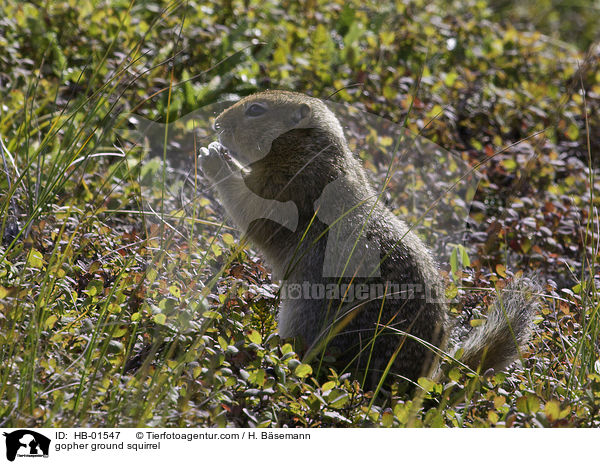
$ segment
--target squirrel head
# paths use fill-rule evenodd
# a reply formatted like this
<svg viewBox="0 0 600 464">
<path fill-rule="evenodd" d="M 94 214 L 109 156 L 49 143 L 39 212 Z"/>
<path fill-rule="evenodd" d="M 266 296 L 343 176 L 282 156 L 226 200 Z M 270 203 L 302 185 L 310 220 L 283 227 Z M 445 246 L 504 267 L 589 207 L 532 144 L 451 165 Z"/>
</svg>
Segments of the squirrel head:
<svg viewBox="0 0 600 464">
<path fill-rule="evenodd" d="M 327 131 L 334 138 L 346 144 L 341 126 L 335 116 L 321 100 L 300 93 L 274 90 L 254 94 L 244 98 L 223 112 L 215 119 L 214 128 L 218 133 L 220 143 L 242 164 L 247 165 L 260 160 L 268 154 L 275 139 L 292 130 L 316 128 Z"/>
</svg>

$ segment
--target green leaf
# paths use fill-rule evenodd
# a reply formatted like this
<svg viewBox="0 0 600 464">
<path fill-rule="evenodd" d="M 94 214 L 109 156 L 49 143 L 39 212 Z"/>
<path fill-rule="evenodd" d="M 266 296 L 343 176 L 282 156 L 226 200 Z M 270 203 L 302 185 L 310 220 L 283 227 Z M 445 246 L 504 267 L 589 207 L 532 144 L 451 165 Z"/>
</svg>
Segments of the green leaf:
<svg viewBox="0 0 600 464">
<path fill-rule="evenodd" d="M 232 235 L 228 233 L 224 233 L 221 237 L 222 240 L 226 245 L 231 247 L 232 246 L 235 244 L 235 241 Z"/>
<path fill-rule="evenodd" d="M 115 303 L 112 303 L 108 305 L 108 308 L 107 308 L 110 313 L 117 314 L 121 312 L 121 306 Z"/>
<path fill-rule="evenodd" d="M 161 313 L 154 315 L 153 319 L 155 323 L 162 325 L 163 325 L 166 323 L 166 319 L 167 319 L 166 315 L 165 315 Z"/>
<path fill-rule="evenodd" d="M 528 410 L 532 413 L 536 413 L 540 408 L 540 404 L 539 400 L 536 395 L 531 394 L 527 396 L 527 402 Z"/>
<path fill-rule="evenodd" d="M 578 139 L 579 135 L 579 131 L 578 127 L 574 124 L 570 124 L 565 133 L 569 139 L 573 141 Z"/>
<path fill-rule="evenodd" d="M 169 287 L 169 292 L 178 299 L 181 297 L 181 292 L 179 288 L 177 286 L 173 285 Z"/>
<path fill-rule="evenodd" d="M 332 390 L 332 392 L 328 395 L 327 399 L 329 406 L 334 408 L 339 409 L 343 407 L 348 403 L 350 399 L 348 393 L 342 390 Z"/>
<path fill-rule="evenodd" d="M 535 413 L 540 410 L 540 406 L 539 399 L 533 394 L 527 394 L 517 399 L 517 411 L 525 413 Z"/>
<path fill-rule="evenodd" d="M 103 281 L 99 280 L 91 280 L 86 287 L 86 293 L 90 296 L 94 296 L 102 294 L 104 288 L 104 284 Z"/>
<path fill-rule="evenodd" d="M 93 274 L 101 268 L 102 264 L 100 261 L 94 261 L 90 266 L 88 270 L 89 274 Z"/>
<path fill-rule="evenodd" d="M 257 369 L 257 370 L 251 373 L 248 379 L 251 383 L 255 384 L 261 387 L 264 386 L 266 378 L 266 373 L 264 369 Z"/>
<path fill-rule="evenodd" d="M 461 376 L 460 371 L 458 368 L 453 368 L 449 371 L 448 376 L 452 381 L 457 382 L 459 381 Z"/>
<path fill-rule="evenodd" d="M 156 176 L 162 168 L 162 164 L 160 159 L 158 157 L 154 157 L 143 163 L 140 173 L 140 177 L 143 179 L 147 178 L 150 179 Z"/>
<path fill-rule="evenodd" d="M 447 73 L 444 79 L 444 82 L 446 86 L 451 87 L 453 86 L 458 76 L 458 74 L 456 72 L 452 71 L 448 73 Z"/>
<path fill-rule="evenodd" d="M 506 267 L 502 264 L 497 264 L 496 267 L 496 273 L 501 276 L 501 277 L 506 278 Z"/>
<path fill-rule="evenodd" d="M 248 334 L 248 339 L 253 343 L 257 344 L 261 344 L 262 342 L 262 338 L 259 332 L 254 329 Z"/>
<path fill-rule="evenodd" d="M 452 274 L 456 274 L 456 273 L 458 269 L 458 251 L 456 246 L 452 250 L 450 258 L 450 262 L 451 270 Z"/>
<path fill-rule="evenodd" d="M 301 364 L 295 368 L 294 373 L 297 377 L 302 378 L 306 377 L 311 374 L 313 373 L 312 368 L 310 365 L 306 364 Z"/>
<path fill-rule="evenodd" d="M 450 300 L 454 299 L 458 294 L 458 289 L 456 285 L 452 282 L 450 282 L 446 288 L 445 294 L 447 299 Z"/>
<path fill-rule="evenodd" d="M 31 268 L 41 269 L 44 265 L 44 262 L 42 253 L 37 250 L 33 248 L 29 251 L 27 258 L 27 266 Z"/>
<path fill-rule="evenodd" d="M 517 163 L 514 159 L 510 158 L 506 158 L 501 161 L 501 164 L 504 168 L 505 169 L 510 172 L 514 171 L 517 167 Z"/>
<path fill-rule="evenodd" d="M 119 338 L 125 335 L 128 331 L 128 326 L 126 325 L 122 325 L 115 330 L 113 334 L 112 333 L 113 338 Z"/>
<path fill-rule="evenodd" d="M 393 425 L 393 421 L 394 417 L 393 412 L 389 409 L 387 409 L 383 412 L 382 417 L 382 425 L 385 427 L 390 427 Z"/>
<path fill-rule="evenodd" d="M 425 391 L 429 392 L 433 390 L 436 384 L 434 381 L 425 377 L 421 377 L 418 379 L 418 383 Z"/>
<path fill-rule="evenodd" d="M 55 315 L 52 315 L 48 317 L 44 323 L 44 328 L 49 329 L 53 328 L 58 319 L 59 318 Z"/>
<path fill-rule="evenodd" d="M 464 246 L 460 245 L 459 248 L 461 253 L 461 257 L 462 265 L 465 267 L 467 267 L 471 265 L 470 259 L 468 255 L 467 251 Z"/>
<path fill-rule="evenodd" d="M 327 382 L 323 384 L 321 388 L 323 392 L 331 390 L 336 387 L 336 382 L 334 381 L 327 381 Z"/>
<path fill-rule="evenodd" d="M 546 416 L 550 421 L 554 421 L 559 419 L 560 415 L 560 403 L 556 400 L 552 400 L 548 402 L 547 402 L 544 408 L 544 412 Z"/>
</svg>

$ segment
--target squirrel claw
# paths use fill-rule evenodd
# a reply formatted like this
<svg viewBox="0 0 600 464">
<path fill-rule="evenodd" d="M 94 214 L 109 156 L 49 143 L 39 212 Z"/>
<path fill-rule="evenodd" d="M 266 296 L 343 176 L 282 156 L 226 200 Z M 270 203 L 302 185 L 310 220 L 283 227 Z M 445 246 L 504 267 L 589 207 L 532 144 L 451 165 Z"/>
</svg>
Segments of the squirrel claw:
<svg viewBox="0 0 600 464">
<path fill-rule="evenodd" d="M 225 177 L 233 172 L 233 169 L 228 160 L 226 149 L 218 142 L 212 142 L 206 147 L 201 147 L 199 151 L 199 163 L 202 170 L 207 177 L 212 180 L 216 180 Z"/>
</svg>

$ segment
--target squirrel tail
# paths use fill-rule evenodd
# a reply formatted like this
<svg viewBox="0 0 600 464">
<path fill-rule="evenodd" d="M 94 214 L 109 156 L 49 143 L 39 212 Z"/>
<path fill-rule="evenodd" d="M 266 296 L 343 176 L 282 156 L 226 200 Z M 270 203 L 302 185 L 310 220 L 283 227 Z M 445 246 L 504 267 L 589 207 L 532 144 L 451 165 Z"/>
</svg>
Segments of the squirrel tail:
<svg viewBox="0 0 600 464">
<path fill-rule="evenodd" d="M 526 343 L 531 335 L 533 317 L 539 307 L 539 298 L 540 286 L 536 278 L 527 278 L 521 277 L 514 280 L 501 290 L 496 300 L 489 309 L 486 323 L 474 329 L 463 343 L 458 347 L 464 350 L 460 360 L 472 369 L 483 373 L 489 369 L 500 370 L 520 357 L 520 350 Z"/>
</svg>

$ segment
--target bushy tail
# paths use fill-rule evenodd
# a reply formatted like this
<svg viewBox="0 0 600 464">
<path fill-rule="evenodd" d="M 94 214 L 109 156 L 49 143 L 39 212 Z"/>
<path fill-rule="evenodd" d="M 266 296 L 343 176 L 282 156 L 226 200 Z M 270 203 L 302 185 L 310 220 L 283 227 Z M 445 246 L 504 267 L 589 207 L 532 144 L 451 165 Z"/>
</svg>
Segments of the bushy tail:
<svg viewBox="0 0 600 464">
<path fill-rule="evenodd" d="M 519 358 L 521 348 L 528 340 L 531 334 L 533 317 L 539 306 L 539 297 L 540 287 L 535 278 L 517 278 L 501 291 L 497 299 L 489 309 L 486 323 L 472 331 L 464 342 L 458 347 L 465 350 L 459 360 L 474 370 L 478 370 L 482 373 L 491 368 L 500 370 Z"/>
</svg>

